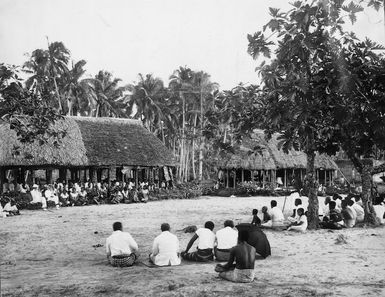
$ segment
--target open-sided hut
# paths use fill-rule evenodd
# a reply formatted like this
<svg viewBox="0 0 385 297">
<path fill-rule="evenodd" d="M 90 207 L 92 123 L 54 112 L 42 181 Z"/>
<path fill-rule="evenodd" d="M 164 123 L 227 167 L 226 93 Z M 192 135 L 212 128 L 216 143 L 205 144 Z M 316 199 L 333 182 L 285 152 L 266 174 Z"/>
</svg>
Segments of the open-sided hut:
<svg viewBox="0 0 385 297">
<path fill-rule="evenodd" d="M 66 117 L 62 120 L 58 121 L 54 124 L 54 130 L 67 132 L 57 147 L 53 143 L 54 139 L 50 139 L 47 143 L 41 145 L 37 142 L 26 144 L 18 142 L 15 131 L 11 130 L 8 124 L 0 124 L 0 183 L 4 183 L 9 174 L 15 180 L 22 182 L 28 181 L 35 182 L 34 174 L 37 170 L 46 172 L 45 181 L 50 184 L 55 176 L 60 180 L 84 180 L 89 179 L 95 182 L 104 180 L 109 182 L 115 180 L 119 181 L 130 178 L 137 183 L 141 180 L 145 179 L 157 182 L 171 180 L 170 172 L 176 163 L 171 153 L 158 138 L 142 126 L 141 122 L 137 120 L 110 118 Z"/>
<path fill-rule="evenodd" d="M 287 153 L 280 149 L 279 145 L 278 134 L 274 134 L 270 140 L 266 141 L 263 130 L 255 129 L 250 137 L 244 140 L 235 154 L 228 154 L 219 161 L 219 179 L 223 182 L 226 187 L 234 187 L 238 182 L 250 181 L 259 182 L 263 187 L 268 183 L 275 185 L 280 184 L 286 187 L 293 184 L 294 180 L 302 180 L 305 175 L 307 162 L 306 154 L 301 151 L 291 150 Z M 326 155 L 317 154 L 315 159 L 316 177 L 320 184 L 326 185 L 332 182 L 334 172 L 338 168 L 334 161 Z"/>
</svg>

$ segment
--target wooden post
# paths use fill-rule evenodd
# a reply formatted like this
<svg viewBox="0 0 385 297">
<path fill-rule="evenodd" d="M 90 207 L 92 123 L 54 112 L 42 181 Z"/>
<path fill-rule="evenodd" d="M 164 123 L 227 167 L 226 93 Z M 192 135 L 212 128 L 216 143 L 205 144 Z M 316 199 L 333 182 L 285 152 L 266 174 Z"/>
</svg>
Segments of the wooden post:
<svg viewBox="0 0 385 297">
<path fill-rule="evenodd" d="M 35 174 L 35 170 L 33 169 L 31 169 L 31 179 L 33 184 L 36 184 Z"/>
<path fill-rule="evenodd" d="M 300 178 L 302 184 L 303 182 L 303 177 L 302 168 L 300 168 Z"/>
<path fill-rule="evenodd" d="M 139 181 L 138 178 L 138 167 L 136 167 L 134 171 L 135 179 L 135 187 L 138 188 Z"/>
<path fill-rule="evenodd" d="M 284 171 L 284 188 L 287 188 L 287 172 L 285 168 Z"/>
<path fill-rule="evenodd" d="M 108 167 L 107 172 L 107 179 L 108 185 L 110 188 L 111 184 L 111 167 Z"/>
<path fill-rule="evenodd" d="M 233 188 L 236 188 L 236 170 L 233 170 L 234 174 L 233 179 Z"/>
<path fill-rule="evenodd" d="M 261 171 L 262 179 L 262 187 L 264 190 L 265 186 L 265 170 L 263 170 Z"/>
<path fill-rule="evenodd" d="M 324 186 L 328 185 L 327 184 L 327 171 L 325 167 L 324 176 Z"/>
<path fill-rule="evenodd" d="M 1 194 L 3 190 L 3 186 L 5 175 L 5 169 L 4 171 L 3 167 L 0 167 L 0 192 Z"/>
<path fill-rule="evenodd" d="M 230 170 L 226 169 L 226 188 L 229 188 L 229 171 Z"/>
<path fill-rule="evenodd" d="M 47 169 L 46 172 L 46 183 L 48 184 L 52 184 L 52 171 L 51 169 Z"/>
<path fill-rule="evenodd" d="M 242 167 L 241 176 L 241 181 L 243 184 L 244 180 L 244 170 Z"/>
</svg>

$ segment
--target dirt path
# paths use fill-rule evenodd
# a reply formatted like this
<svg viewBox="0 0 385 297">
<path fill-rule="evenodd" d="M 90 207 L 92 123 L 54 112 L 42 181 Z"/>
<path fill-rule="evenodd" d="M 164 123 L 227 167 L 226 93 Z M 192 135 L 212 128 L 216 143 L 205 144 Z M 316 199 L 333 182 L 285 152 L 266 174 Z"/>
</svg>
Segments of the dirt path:
<svg viewBox="0 0 385 297">
<path fill-rule="evenodd" d="M 225 219 L 232 219 L 237 223 L 250 221 L 252 208 L 260 208 L 272 199 L 265 197 L 235 198 L 205 197 L 197 200 L 176 200 L 152 202 L 143 204 L 87 206 L 48 211 L 24 211 L 21 216 L 0 219 L 1 277 L 1 296 L 332 296 L 385 296 L 385 228 L 366 229 L 360 228 L 330 232 L 324 230 L 310 231 L 305 234 L 295 234 L 288 232 L 266 232 L 272 247 L 272 257 L 256 262 L 257 278 L 252 284 L 235 284 L 220 280 L 214 270 L 214 264 L 194 264 L 183 262 L 181 266 L 170 268 L 150 268 L 140 264 L 131 268 L 115 268 L 107 265 L 105 254 L 105 238 L 110 235 L 113 222 L 119 220 L 125 229 L 131 233 L 138 243 L 142 252 L 141 261 L 145 262 L 155 236 L 159 234 L 161 222 L 168 222 L 180 240 L 183 251 L 192 235 L 175 231 L 190 225 L 202 226 L 205 220 L 215 221 L 215 231 L 221 228 Z M 340 233 L 346 238 L 348 244 L 336 244 L 336 239 Z M 279 205 L 283 205 L 284 197 L 277 197 Z M 286 209 L 290 210 L 291 202 L 287 200 Z"/>
</svg>

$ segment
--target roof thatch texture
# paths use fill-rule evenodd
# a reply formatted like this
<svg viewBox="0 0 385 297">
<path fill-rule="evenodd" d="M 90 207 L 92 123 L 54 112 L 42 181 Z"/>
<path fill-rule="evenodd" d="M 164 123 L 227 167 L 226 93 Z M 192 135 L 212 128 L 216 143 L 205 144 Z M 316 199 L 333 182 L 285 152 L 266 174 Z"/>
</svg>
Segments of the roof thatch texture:
<svg viewBox="0 0 385 297">
<path fill-rule="evenodd" d="M 141 122 L 136 120 L 109 118 L 65 117 L 65 119 L 55 122 L 54 130 L 64 130 L 68 133 L 62 140 L 59 147 L 55 147 L 51 141 L 41 146 L 37 143 L 27 144 L 21 144 L 16 137 L 16 133 L 5 124 L 0 124 L 0 166 L 118 166 L 122 165 L 129 166 L 174 166 L 175 162 L 171 153 L 158 138 L 142 126 Z"/>
<path fill-rule="evenodd" d="M 244 140 L 235 154 L 228 154 L 219 161 L 219 167 L 228 169 L 239 168 L 250 170 L 262 170 L 283 169 L 288 168 L 292 169 L 299 168 L 306 168 L 307 161 L 306 154 L 301 151 L 290 150 L 287 154 L 282 150 L 279 149 L 279 142 L 278 138 L 279 134 L 274 134 L 270 140 L 266 142 L 263 130 L 255 129 L 250 138 Z M 315 168 L 333 169 L 337 169 L 337 166 L 333 160 L 327 156 L 317 154 L 315 160 Z M 255 148 L 259 148 L 257 152 L 253 152 Z"/>
</svg>

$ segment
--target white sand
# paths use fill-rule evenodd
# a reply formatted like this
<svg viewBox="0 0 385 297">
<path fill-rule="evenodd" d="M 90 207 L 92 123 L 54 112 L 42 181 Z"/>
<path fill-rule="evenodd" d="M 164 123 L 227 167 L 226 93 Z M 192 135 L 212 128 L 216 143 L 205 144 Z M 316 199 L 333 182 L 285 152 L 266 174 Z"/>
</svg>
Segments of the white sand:
<svg viewBox="0 0 385 297">
<path fill-rule="evenodd" d="M 269 205 L 270 197 L 231 198 L 215 197 L 204 197 L 196 200 L 176 200 L 152 202 L 145 204 L 88 206 L 47 211 L 23 211 L 21 216 L 0 219 L 1 257 L 1 296 L 385 296 L 385 228 L 358 228 L 329 232 L 325 230 L 309 231 L 305 234 L 297 234 L 286 231 L 282 232 L 266 231 L 272 248 L 272 257 L 256 262 L 257 278 L 252 284 L 233 284 L 220 279 L 214 271 L 215 263 L 199 264 L 182 262 L 180 267 L 150 268 L 140 264 L 131 268 L 115 268 L 107 265 L 105 254 L 105 239 L 112 231 L 112 223 L 117 220 L 122 221 L 125 230 L 129 231 L 137 241 L 142 252 L 141 261 L 146 261 L 154 237 L 159 234 L 161 222 L 169 222 L 173 230 L 179 237 L 183 251 L 192 235 L 175 231 L 189 225 L 201 226 L 207 220 L 215 221 L 215 230 L 221 229 L 224 219 L 232 219 L 237 223 L 251 221 L 251 209 Z M 347 244 L 336 244 L 336 239 L 341 233 L 347 240 Z M 285 209 L 290 213 L 293 201 L 287 201 Z M 284 197 L 278 197 L 279 206 L 283 207 Z M 97 248 L 91 247 L 98 244 L 104 245 Z"/>
</svg>

